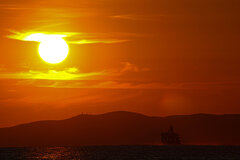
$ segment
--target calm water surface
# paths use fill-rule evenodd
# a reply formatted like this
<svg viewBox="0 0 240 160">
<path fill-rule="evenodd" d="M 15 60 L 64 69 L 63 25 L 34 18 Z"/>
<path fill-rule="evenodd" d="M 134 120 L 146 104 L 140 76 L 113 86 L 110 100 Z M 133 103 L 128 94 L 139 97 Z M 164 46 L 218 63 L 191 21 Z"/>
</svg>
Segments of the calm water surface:
<svg viewBox="0 0 240 160">
<path fill-rule="evenodd" d="M 233 159 L 240 160 L 240 147 L 236 146 L 99 146 L 97 147 L 57 147 L 35 148 L 0 148 L 0 160 L 30 159 L 40 159 L 46 160 L 50 159 L 63 160 L 67 159 L 78 160 L 169 160 L 179 159 L 186 160 L 204 160 L 208 159 L 215 160 L 229 160 Z"/>
</svg>

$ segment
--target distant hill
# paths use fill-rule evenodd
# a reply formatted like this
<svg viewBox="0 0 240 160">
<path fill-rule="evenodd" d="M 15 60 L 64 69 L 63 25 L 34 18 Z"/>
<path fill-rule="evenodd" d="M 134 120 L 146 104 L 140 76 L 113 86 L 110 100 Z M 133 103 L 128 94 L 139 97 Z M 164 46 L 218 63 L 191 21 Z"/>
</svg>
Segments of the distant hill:
<svg viewBox="0 0 240 160">
<path fill-rule="evenodd" d="M 180 134 L 183 144 L 217 145 L 240 145 L 240 115 L 211 115 L 205 114 L 187 115 L 163 117 L 151 117 L 135 113 L 121 111 L 117 112 L 113 112 L 99 115 L 80 115 L 66 120 L 48 121 L 42 121 L 25 124 L 7 128 L 0 128 L 0 147 L 33 146 L 69 146 L 92 145 L 144 145 L 161 144 L 161 132 L 166 131 L 170 125 L 174 126 L 176 132 Z"/>
</svg>

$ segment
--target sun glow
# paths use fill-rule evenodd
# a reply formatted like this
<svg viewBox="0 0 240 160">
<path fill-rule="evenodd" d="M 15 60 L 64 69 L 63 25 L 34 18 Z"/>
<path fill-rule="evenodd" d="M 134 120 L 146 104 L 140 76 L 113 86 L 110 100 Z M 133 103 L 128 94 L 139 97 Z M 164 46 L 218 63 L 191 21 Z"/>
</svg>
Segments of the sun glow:
<svg viewBox="0 0 240 160">
<path fill-rule="evenodd" d="M 48 63 L 55 64 L 59 63 L 65 60 L 68 55 L 69 51 L 69 48 L 67 43 L 63 38 L 67 36 L 65 35 L 50 34 L 34 33 L 36 34 L 32 34 L 26 37 L 25 40 L 30 41 L 35 41 L 40 42 L 38 50 L 40 56 L 44 61 Z"/>
<path fill-rule="evenodd" d="M 66 59 L 66 56 L 67 58 L 69 52 L 69 48 L 68 45 L 64 39 L 57 37 L 48 37 L 40 43 L 39 48 L 39 53 L 41 58 L 45 61 L 49 63 L 50 63 L 54 64 L 59 63 Z"/>
</svg>

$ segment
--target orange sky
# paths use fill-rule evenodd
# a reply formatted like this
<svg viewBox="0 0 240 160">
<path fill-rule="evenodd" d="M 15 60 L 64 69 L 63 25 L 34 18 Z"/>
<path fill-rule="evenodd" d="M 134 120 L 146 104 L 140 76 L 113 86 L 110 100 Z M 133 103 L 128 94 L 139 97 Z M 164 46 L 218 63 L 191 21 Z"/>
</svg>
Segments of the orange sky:
<svg viewBox="0 0 240 160">
<path fill-rule="evenodd" d="M 157 115 L 162 116 L 176 114 L 212 113 L 220 114 L 229 113 L 240 113 L 239 103 L 240 97 L 240 44 L 240 16 L 240 2 L 236 0 L 121 0 L 24 0 L 0 0 L 0 42 L 1 46 L 0 63 L 0 127 L 8 126 L 31 121 L 46 119 L 62 119 L 83 113 L 101 113 L 110 111 L 123 110 L 138 112 L 150 115 Z M 45 63 L 39 56 L 37 50 L 39 43 L 32 41 L 26 41 L 21 37 L 30 33 L 65 34 L 70 50 L 68 58 L 62 63 L 53 65 Z"/>
</svg>

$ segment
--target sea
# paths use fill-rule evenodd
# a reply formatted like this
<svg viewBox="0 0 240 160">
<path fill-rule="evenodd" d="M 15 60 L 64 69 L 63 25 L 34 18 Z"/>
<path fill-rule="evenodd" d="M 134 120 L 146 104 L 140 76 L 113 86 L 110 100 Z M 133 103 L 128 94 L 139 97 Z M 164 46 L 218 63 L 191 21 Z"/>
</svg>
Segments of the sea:
<svg viewBox="0 0 240 160">
<path fill-rule="evenodd" d="M 0 160 L 16 160 L 20 159 L 27 160 L 62 160 L 240 160 L 240 146 L 87 146 L 85 147 L 36 147 L 32 148 L 28 147 L 24 148 L 0 148 Z"/>
</svg>

